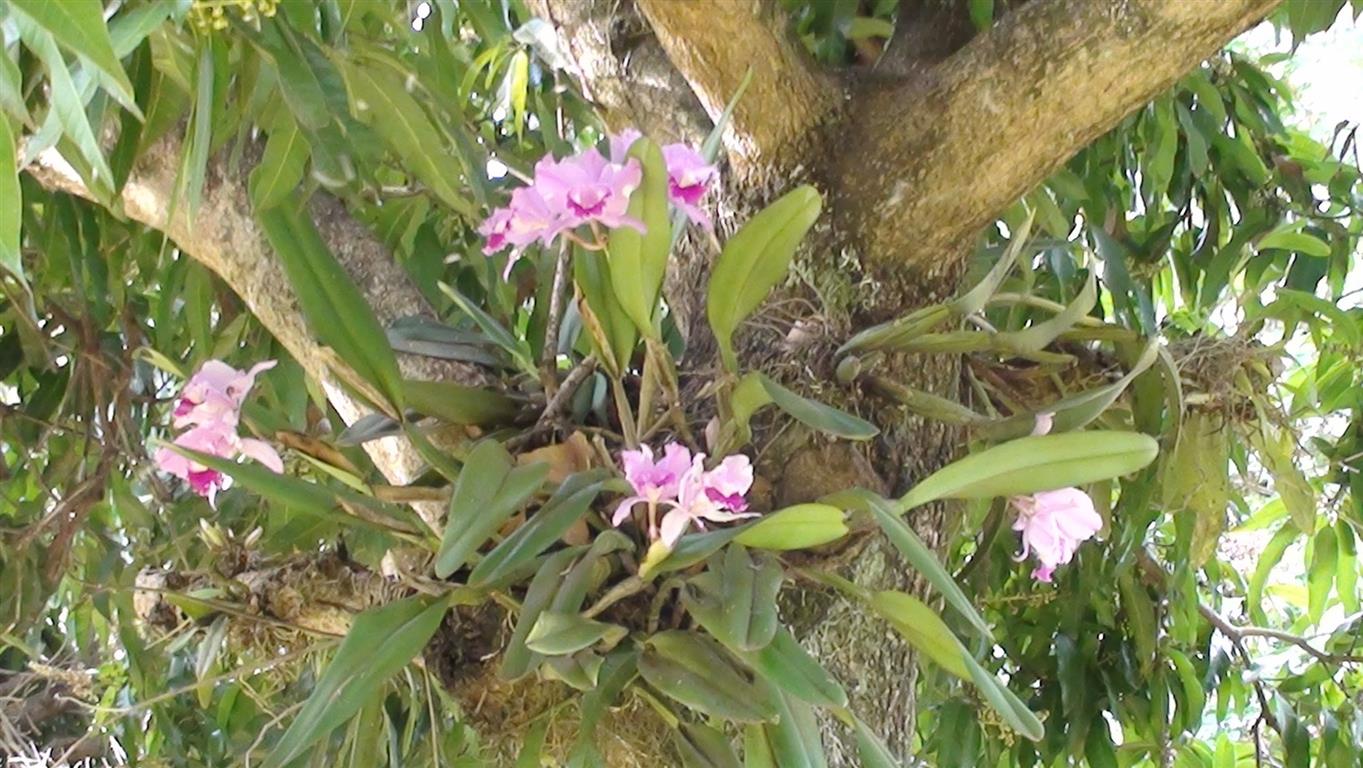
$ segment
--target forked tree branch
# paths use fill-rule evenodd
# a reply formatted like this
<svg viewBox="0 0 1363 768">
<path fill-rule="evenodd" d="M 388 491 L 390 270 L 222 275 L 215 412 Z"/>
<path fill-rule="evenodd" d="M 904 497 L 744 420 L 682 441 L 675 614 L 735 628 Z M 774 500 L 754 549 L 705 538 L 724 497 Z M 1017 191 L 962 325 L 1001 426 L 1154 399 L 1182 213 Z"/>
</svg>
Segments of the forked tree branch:
<svg viewBox="0 0 1363 768">
<path fill-rule="evenodd" d="M 710 130 L 712 122 L 643 19 L 629 0 L 526 0 L 531 12 L 553 24 L 585 97 L 597 105 L 610 129 L 616 131 L 631 127 L 638 128 L 656 140 L 699 142 Z"/>
<path fill-rule="evenodd" d="M 843 104 L 843 91 L 834 78 L 818 68 L 788 29 L 787 18 L 774 0 L 636 0 L 673 65 L 678 69 L 713 120 L 718 118 L 739 88 L 749 70 L 753 73 L 751 84 L 737 104 L 724 139 L 733 165 L 740 174 L 760 165 L 766 170 L 790 168 L 808 161 L 806 150 L 837 114 Z"/>
<path fill-rule="evenodd" d="M 846 154 L 839 160 L 838 191 L 849 229 L 861 239 L 862 250 L 877 270 L 930 272 L 952 262 L 976 231 L 1078 151 L 1267 14 L 1280 0 L 1031 0 L 922 77 L 872 85 L 857 97 L 847 123 Z"/>
<path fill-rule="evenodd" d="M 200 207 L 190 215 L 183 203 L 172 205 L 182 144 L 174 132 L 144 152 L 121 193 L 122 212 L 130 218 L 162 232 L 184 252 L 219 275 L 270 333 L 283 344 L 309 375 L 322 384 L 333 406 L 348 424 L 370 411 L 342 385 L 336 371 L 344 364 L 318 342 L 308 328 L 294 292 L 255 219 L 243 174 L 228 167 L 220 157 L 211 162 Z M 432 309 L 377 237 L 347 213 L 340 201 L 323 193 L 314 194 L 309 210 L 322 236 L 384 325 L 403 316 L 432 315 Z M 379 469 L 396 485 L 409 483 L 425 464 L 407 442 L 393 436 L 365 444 Z M 410 378 L 455 381 L 472 385 L 486 384 L 486 373 L 475 366 L 406 355 L 398 356 L 403 375 Z M 45 187 L 93 200 L 93 196 L 75 171 L 55 150 L 46 150 L 26 171 Z"/>
<path fill-rule="evenodd" d="M 876 73 L 912 78 L 944 60 L 964 46 L 977 33 L 969 11 L 969 0 L 900 0 L 894 31 L 886 49 L 875 66 Z"/>
</svg>

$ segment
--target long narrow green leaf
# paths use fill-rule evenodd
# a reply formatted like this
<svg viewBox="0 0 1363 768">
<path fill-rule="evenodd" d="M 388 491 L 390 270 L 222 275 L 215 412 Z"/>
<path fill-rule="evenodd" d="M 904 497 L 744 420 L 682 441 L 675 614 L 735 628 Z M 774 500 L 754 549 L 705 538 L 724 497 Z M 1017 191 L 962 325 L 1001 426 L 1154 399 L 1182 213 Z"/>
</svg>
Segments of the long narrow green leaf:
<svg viewBox="0 0 1363 768">
<path fill-rule="evenodd" d="M 971 289 L 954 300 L 948 305 L 953 313 L 960 317 L 970 315 L 980 311 L 997 291 L 1007 276 L 1017 264 L 1019 256 L 1029 237 L 1036 213 L 1035 209 L 1030 209 L 1022 223 L 1011 235 L 1009 244 L 1000 258 L 985 276 Z"/>
<path fill-rule="evenodd" d="M 282 768 L 305 754 L 309 749 L 360 710 L 363 705 L 378 696 L 385 682 L 409 663 L 422 649 L 438 628 L 448 607 L 448 600 L 414 597 L 400 600 L 359 615 L 308 699 L 265 761 L 264 768 Z"/>
<path fill-rule="evenodd" d="M 870 604 L 873 609 L 894 626 L 901 636 L 922 654 L 956 677 L 964 679 L 971 675 L 964 660 L 969 654 L 939 616 L 918 599 L 905 593 L 896 591 L 881 591 L 873 595 Z"/>
<path fill-rule="evenodd" d="M 51 34 L 56 42 L 95 68 L 104 87 L 124 108 L 140 117 L 141 113 L 136 103 L 131 83 L 119 62 L 103 17 L 103 3 L 99 0 L 11 0 L 11 7 Z"/>
<path fill-rule="evenodd" d="M 185 197 L 188 210 L 192 213 L 198 210 L 205 181 L 208 159 L 212 141 L 215 93 L 214 85 L 215 73 L 214 45 L 204 45 L 200 51 L 195 69 L 196 83 L 194 94 L 194 106 L 190 123 L 189 138 L 179 178 L 181 194 Z"/>
<path fill-rule="evenodd" d="M 723 733 L 711 727 L 687 722 L 683 722 L 679 728 L 672 733 L 673 741 L 681 757 L 683 768 L 742 768 L 737 756 L 733 751 L 728 739 Z"/>
<path fill-rule="evenodd" d="M 513 467 L 513 458 L 498 441 L 490 439 L 476 444 L 468 453 L 453 488 L 442 542 L 434 567 L 437 577 L 444 579 L 464 564 L 489 537 L 515 512 L 508 504 L 503 509 L 504 515 L 489 515 L 483 511 L 491 505 Z"/>
<path fill-rule="evenodd" d="M 468 315 L 489 340 L 506 351 L 523 371 L 533 373 L 536 369 L 525 345 L 493 317 L 456 289 L 441 281 L 437 287 L 448 296 L 464 314 Z"/>
<path fill-rule="evenodd" d="M 277 120 L 275 128 L 270 134 L 260 161 L 250 174 L 249 189 L 256 210 L 264 210 L 280 204 L 289 198 L 303 181 L 305 174 L 305 168 L 310 151 L 306 138 L 295 120 L 281 110 L 281 117 Z"/>
<path fill-rule="evenodd" d="M 721 615 L 728 635 L 733 638 L 735 648 L 742 650 L 757 650 L 767 646 L 772 640 L 779 626 L 776 602 L 784 576 L 782 568 L 771 556 L 761 555 L 754 561 L 742 545 L 736 544 L 726 549 L 721 582 Z"/>
<path fill-rule="evenodd" d="M 464 565 L 481 546 L 513 515 L 518 511 L 542 485 L 548 475 L 549 465 L 543 462 L 513 469 L 511 456 L 496 441 L 488 440 L 480 443 L 470 452 L 454 488 L 444 536 L 435 567 L 436 575 L 444 579 Z"/>
<path fill-rule="evenodd" d="M 1060 312 L 1052 317 L 1021 330 L 997 333 L 994 341 L 1004 349 L 1020 354 L 1034 353 L 1041 350 L 1053 341 L 1062 333 L 1070 329 L 1089 312 L 1097 301 L 1097 292 L 1096 271 L 1090 271 L 1084 287 L 1076 298 Z"/>
<path fill-rule="evenodd" d="M 590 647 L 602 641 L 612 645 L 622 640 L 627 631 L 624 627 L 586 618 L 580 614 L 547 611 L 540 614 L 525 641 L 526 647 L 537 653 L 548 656 L 572 654 Z"/>
<path fill-rule="evenodd" d="M 399 409 L 404 404 L 404 392 L 395 356 L 382 327 L 364 298 L 319 235 L 311 219 L 292 204 L 257 212 L 257 217 L 283 265 L 313 331 L 323 343 L 333 348 L 341 358 Z"/>
<path fill-rule="evenodd" d="M 670 233 L 668 225 L 668 174 L 661 152 L 655 143 L 645 137 L 636 141 L 628 154 L 642 165 L 643 174 L 641 186 L 631 195 L 628 214 L 644 223 L 646 231 L 641 233 L 631 227 L 619 227 L 611 231 L 607 250 L 612 288 L 620 305 L 642 335 L 657 338 L 654 318 L 665 276 L 670 247 Z"/>
<path fill-rule="evenodd" d="M 729 531 L 729 537 L 743 545 L 754 548 L 780 551 L 806 549 L 837 541 L 849 532 L 842 509 L 828 504 L 810 503 L 796 505 L 772 512 L 741 528 L 733 528 L 685 537 L 665 563 L 670 566 L 683 567 L 687 555 L 704 542 L 709 543 L 719 542 L 716 549 L 728 540 L 719 541 L 719 535 Z M 699 560 L 709 555 L 707 551 Z"/>
<path fill-rule="evenodd" d="M 791 696 L 779 689 L 769 685 L 763 685 L 767 700 L 771 702 L 777 714 L 775 722 L 763 725 L 775 764 L 783 768 L 826 768 L 827 764 L 821 737 L 821 729 L 812 708 L 807 702 Z"/>
<path fill-rule="evenodd" d="M 20 247 L 20 236 L 22 200 L 16 161 L 18 149 L 8 118 L 0 115 L 0 267 L 27 289 L 27 282 L 23 268 Z M 0 58 L 5 58 L 1 51 Z"/>
<path fill-rule="evenodd" d="M 101 187 L 108 190 L 114 178 L 103 155 L 85 110 L 85 104 L 52 35 L 25 16 L 14 16 L 24 42 L 48 71 L 50 107 L 63 131 L 79 151 L 81 156 L 93 171 L 94 179 L 84 179 L 92 188 Z"/>
<path fill-rule="evenodd" d="M 759 374 L 762 386 L 772 402 L 785 412 L 807 426 L 826 433 L 849 440 L 867 440 L 879 434 L 879 428 L 867 421 L 822 403 L 802 397 L 764 375 Z"/>
<path fill-rule="evenodd" d="M 376 530 L 415 535 L 421 530 L 395 509 L 369 497 L 345 490 L 334 489 L 287 475 L 280 474 L 254 463 L 240 463 L 220 457 L 182 448 L 173 444 L 166 444 L 168 448 L 187 457 L 204 466 L 227 475 L 251 492 L 294 510 L 314 515 L 346 525 L 351 525 Z M 343 502 L 353 508 L 357 507 L 374 514 L 368 517 L 346 513 L 341 506 Z"/>
<path fill-rule="evenodd" d="M 986 622 L 933 552 L 899 516 L 893 512 L 889 501 L 867 493 L 862 498 L 891 542 L 904 556 L 912 567 L 927 580 L 981 637 L 992 641 L 992 634 Z"/>
<path fill-rule="evenodd" d="M 32 118 L 24 101 L 22 75 L 15 61 L 7 50 L 0 50 L 0 108 L 21 125 L 26 125 L 32 122 Z"/>
<path fill-rule="evenodd" d="M 417 101 L 406 89 L 401 81 L 372 66 L 352 65 L 344 68 L 345 79 L 352 96 L 352 105 L 357 116 L 372 126 L 384 139 L 406 168 L 452 210 L 468 218 L 477 215 L 473 205 L 461 191 L 459 182 L 464 174 L 455 154 L 447 149 L 438 130 Z"/>
<path fill-rule="evenodd" d="M 698 634 L 677 630 L 657 633 L 649 639 L 639 660 L 639 672 L 648 683 L 676 701 L 706 714 L 739 722 L 759 722 L 771 720 L 776 714 L 770 702 L 739 671 L 725 656 L 723 650 L 715 641 Z"/>
<path fill-rule="evenodd" d="M 525 641 L 541 614 L 550 607 L 565 573 L 573 559 L 582 553 L 585 547 L 571 547 L 553 553 L 546 558 L 528 586 L 516 624 L 504 650 L 498 676 L 505 680 L 516 680 L 528 673 L 541 657 L 526 646 Z"/>
<path fill-rule="evenodd" d="M 788 629 L 780 626 L 772 640 L 766 647 L 754 652 L 739 652 L 740 657 L 769 682 L 790 694 L 813 705 L 829 708 L 847 707 L 848 700 L 846 692 L 833 676 L 802 647 Z"/>
<path fill-rule="evenodd" d="M 900 768 L 901 764 L 892 754 L 876 733 L 866 724 L 854 715 L 853 722 L 855 732 L 859 759 L 863 768 Z"/>
<path fill-rule="evenodd" d="M 628 366 L 639 337 L 637 328 L 617 299 L 611 276 L 610 265 L 603 254 L 578 247 L 573 256 L 574 281 L 581 292 L 586 311 L 581 313 L 591 342 L 606 371 L 613 377 L 618 377 Z M 594 316 L 595 328 L 591 322 Z"/>
<path fill-rule="evenodd" d="M 425 415 L 435 417 L 452 424 L 470 424 L 486 426 L 506 423 L 515 416 L 517 409 L 516 403 L 500 391 L 463 385 L 447 381 L 423 381 L 403 380 L 404 396 L 410 407 Z"/>
<path fill-rule="evenodd" d="M 499 544 L 474 568 L 469 577 L 470 585 L 493 585 L 529 562 L 560 538 L 586 513 L 591 503 L 603 488 L 599 472 L 588 472 L 576 477 L 577 482 L 567 481 L 554 496 L 523 525 Z"/>
<path fill-rule="evenodd" d="M 1085 484 L 1128 474 L 1149 464 L 1158 453 L 1158 443 L 1148 435 L 1132 432 L 1108 431 L 1088 431 L 1021 438 L 971 454 L 947 466 L 925 479 L 898 501 L 897 510 L 901 512 L 941 498 L 975 499 L 1026 494 Z"/>
<path fill-rule="evenodd" d="M 1040 741 L 1045 733 L 1043 724 L 1010 690 L 999 682 L 996 677 L 981 666 L 971 656 L 965 655 L 964 660 L 972 680 L 990 705 L 1012 729 L 1031 741 Z"/>
</svg>

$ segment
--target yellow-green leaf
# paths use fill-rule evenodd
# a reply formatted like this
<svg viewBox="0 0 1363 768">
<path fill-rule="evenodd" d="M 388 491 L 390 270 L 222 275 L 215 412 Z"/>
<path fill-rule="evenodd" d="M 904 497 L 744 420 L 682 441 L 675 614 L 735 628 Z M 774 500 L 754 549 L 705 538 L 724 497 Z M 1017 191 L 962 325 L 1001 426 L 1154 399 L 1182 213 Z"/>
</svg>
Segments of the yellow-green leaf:
<svg viewBox="0 0 1363 768">
<path fill-rule="evenodd" d="M 834 541 L 846 535 L 848 529 L 842 509 L 825 504 L 809 503 L 787 507 L 762 517 L 742 530 L 734 539 L 739 544 L 760 549 L 781 550 L 806 549 Z"/>
<path fill-rule="evenodd" d="M 628 214 L 644 223 L 646 230 L 643 234 L 631 227 L 619 227 L 611 231 L 607 249 L 611 285 L 620 305 L 642 335 L 657 338 L 654 317 L 666 271 L 671 239 L 668 218 L 668 173 L 659 148 L 649 139 L 641 138 L 631 147 L 629 155 L 641 163 L 643 174 L 641 185 L 631 196 Z"/>
<path fill-rule="evenodd" d="M 902 511 L 942 498 L 976 499 L 1025 494 L 1080 485 L 1124 475 L 1148 465 L 1158 453 L 1158 443 L 1148 435 L 1132 432 L 1106 431 L 1088 431 L 1021 438 L 971 454 L 947 466 L 925 479 L 898 501 L 898 510 Z"/>
<path fill-rule="evenodd" d="M 870 604 L 873 609 L 893 625 L 898 632 L 913 646 L 934 662 L 961 679 L 970 679 L 970 674 L 963 658 L 969 654 L 938 615 L 918 599 L 899 591 L 880 591 L 872 596 Z"/>
<path fill-rule="evenodd" d="M 708 286 L 707 313 L 725 365 L 732 372 L 739 370 L 731 338 L 739 324 L 760 305 L 774 287 L 784 278 L 800 242 L 818 217 L 822 203 L 820 194 L 812 187 L 806 185 L 794 189 L 753 216 L 725 245 L 715 264 Z"/>
</svg>

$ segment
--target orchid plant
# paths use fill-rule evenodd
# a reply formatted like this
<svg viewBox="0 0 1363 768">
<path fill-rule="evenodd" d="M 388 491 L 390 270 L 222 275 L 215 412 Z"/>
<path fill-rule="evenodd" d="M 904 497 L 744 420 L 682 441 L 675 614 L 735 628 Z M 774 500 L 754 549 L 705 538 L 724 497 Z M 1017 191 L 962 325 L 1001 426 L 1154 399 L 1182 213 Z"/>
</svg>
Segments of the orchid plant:
<svg viewBox="0 0 1363 768">
<path fill-rule="evenodd" d="M 1038 411 L 1032 435 L 986 448 L 918 482 L 897 500 L 855 487 L 778 510 L 752 494 L 758 468 L 747 449 L 758 419 L 783 419 L 836 439 L 867 442 L 879 429 L 861 417 L 810 399 L 759 372 L 744 372 L 733 341 L 740 325 L 785 279 L 801 237 L 817 218 L 822 199 L 811 187 L 799 188 L 775 201 L 730 237 L 715 263 L 708 291 L 710 324 L 720 347 L 723 373 L 707 390 L 719 416 L 697 436 L 681 415 L 674 354 L 664 342 L 662 282 L 670 256 L 674 218 L 710 230 L 707 196 L 719 180 L 717 168 L 696 149 L 679 143 L 661 147 L 630 130 L 564 158 L 544 157 L 478 229 L 485 256 L 510 250 L 501 280 L 532 251 L 558 249 L 554 278 L 534 301 L 547 307 L 546 354 L 527 395 L 543 405 L 540 417 L 527 423 L 504 396 L 399 384 L 390 349 L 338 336 L 373 380 L 358 383 L 393 431 L 404 433 L 451 484 L 445 522 L 402 515 L 377 493 L 338 492 L 335 503 L 432 556 L 424 594 L 387 608 L 432 633 L 452 601 L 484 601 L 516 593 L 514 629 L 498 673 L 509 680 L 537 673 L 585 692 L 601 691 L 607 668 L 628 670 L 614 685 L 633 685 L 675 730 L 679 751 L 698 750 L 713 764 L 731 764 L 714 724 L 730 721 L 779 752 L 799 720 L 822 708 L 862 733 L 863 760 L 878 761 L 885 750 L 858 719 L 844 690 L 779 624 L 774 600 L 791 574 L 826 583 L 886 621 L 948 673 L 975 687 L 1008 728 L 1035 740 L 1043 726 L 1009 687 L 981 665 L 989 661 L 957 637 L 961 629 L 988 641 L 989 627 L 933 553 L 901 517 L 913 507 L 954 499 L 1009 498 L 1022 557 L 1036 557 L 1032 578 L 1047 584 L 1104 525 L 1091 498 L 1080 486 L 1137 470 L 1154 458 L 1154 442 L 1136 433 L 1088 431 L 1066 411 Z M 274 365 L 268 360 L 242 371 L 212 359 L 186 382 L 171 417 L 176 439 L 156 452 L 158 467 L 212 501 L 234 475 L 251 491 L 291 500 L 315 499 L 315 486 L 283 475 L 280 455 L 265 442 L 239 436 L 241 408 L 257 376 Z M 868 516 L 965 621 L 955 629 L 912 594 L 872 592 L 808 563 L 818 549 L 853 535 L 850 516 Z M 267 768 L 284 766 L 324 735 L 317 713 L 339 705 L 320 697 L 375 649 L 348 638 L 311 700 L 276 745 Z M 426 436 L 423 415 L 479 426 L 448 458 Z M 849 359 L 902 334 L 904 321 L 928 331 L 917 315 L 859 335 L 843 348 Z M 559 323 L 566 283 L 587 344 L 564 357 Z M 492 339 L 512 336 L 447 286 L 452 297 Z M 565 410 L 588 380 L 614 407 Z M 302 291 L 306 311 L 334 312 L 332 304 L 307 303 L 312 292 Z M 998 284 L 995 274 L 969 295 L 976 301 Z M 525 349 L 503 342 L 503 353 L 524 361 Z M 519 464 L 507 448 L 536 445 Z M 234 462 L 243 455 L 264 465 L 265 473 Z M 1017 258 L 1014 248 L 995 271 L 1006 271 Z M 944 306 L 932 316 L 942 323 L 953 310 Z M 594 750 L 588 737 L 578 747 L 581 757 Z M 310 274 L 335 274 L 311 261 Z"/>
</svg>

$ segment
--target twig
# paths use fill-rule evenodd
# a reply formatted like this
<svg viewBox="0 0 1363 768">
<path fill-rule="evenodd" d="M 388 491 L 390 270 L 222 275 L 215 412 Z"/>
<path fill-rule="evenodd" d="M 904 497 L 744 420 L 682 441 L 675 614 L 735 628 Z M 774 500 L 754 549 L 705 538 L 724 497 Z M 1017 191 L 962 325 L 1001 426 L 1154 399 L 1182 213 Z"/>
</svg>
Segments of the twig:
<svg viewBox="0 0 1363 768">
<path fill-rule="evenodd" d="M 160 702 L 193 692 L 203 685 L 211 685 L 237 677 L 257 675 L 295 661 L 320 649 L 321 645 L 327 645 L 334 641 L 322 640 L 303 648 L 273 658 L 258 664 L 251 664 L 248 669 L 234 668 L 213 676 L 200 679 L 194 682 L 153 696 L 139 702 L 122 707 L 106 707 L 81 703 L 91 711 L 119 717 L 127 716 L 146 709 Z"/>
<path fill-rule="evenodd" d="M 569 372 L 532 427 L 520 434 L 506 441 L 506 448 L 514 452 L 532 441 L 535 437 L 552 427 L 554 422 L 568 407 L 575 393 L 597 368 L 598 364 L 596 356 L 588 356 Z"/>
<path fill-rule="evenodd" d="M 565 241 L 555 262 L 555 269 L 551 291 L 541 361 L 541 376 L 546 395 L 552 402 L 558 390 L 557 365 L 560 326 L 564 309 L 564 290 L 567 280 L 571 251 Z"/>
<path fill-rule="evenodd" d="M 246 751 L 244 763 L 247 768 L 250 768 L 253 754 L 261 745 L 264 740 L 266 735 L 284 719 L 302 707 L 307 701 L 300 701 L 281 711 L 273 718 L 262 727 L 256 738 Z"/>
<path fill-rule="evenodd" d="M 554 420 L 566 409 L 576 391 L 596 369 L 598 360 L 593 356 L 588 356 L 574 368 L 570 372 L 564 379 L 555 395 L 550 399 L 535 426 L 537 428 Z"/>
<path fill-rule="evenodd" d="M 1235 644 L 1246 638 L 1255 637 L 1263 637 L 1282 641 L 1298 647 L 1322 663 L 1329 664 L 1363 663 L 1363 656 L 1346 654 L 1333 654 L 1319 650 L 1303 637 L 1279 630 L 1253 626 L 1235 626 L 1204 604 L 1199 604 L 1199 613 L 1219 631 Z"/>
</svg>

